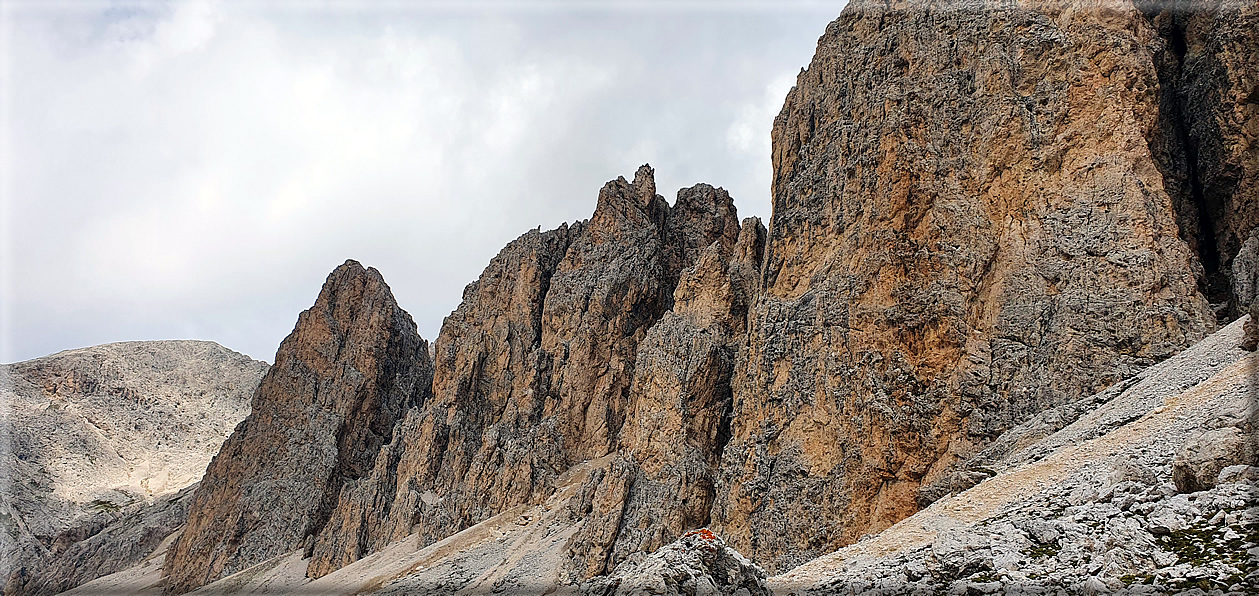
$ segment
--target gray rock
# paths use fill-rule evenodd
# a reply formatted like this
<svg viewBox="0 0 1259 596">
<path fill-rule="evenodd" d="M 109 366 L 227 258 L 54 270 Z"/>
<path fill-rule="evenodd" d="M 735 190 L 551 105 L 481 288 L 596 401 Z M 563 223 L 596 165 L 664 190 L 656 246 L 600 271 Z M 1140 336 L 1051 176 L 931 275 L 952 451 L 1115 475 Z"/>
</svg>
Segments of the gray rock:
<svg viewBox="0 0 1259 596">
<path fill-rule="evenodd" d="M 1173 471 L 1173 479 L 1179 492 L 1191 493 L 1214 487 L 1219 474 L 1226 468 L 1237 465 L 1256 465 L 1255 437 L 1234 426 L 1229 426 L 1207 431 L 1188 440 L 1176 455 L 1172 463 Z"/>
<path fill-rule="evenodd" d="M 641 595 L 682 596 L 772 596 L 772 592 L 766 587 L 764 570 L 744 557 L 705 528 L 689 533 L 640 560 L 630 560 L 621 564 L 609 575 L 592 579 L 581 586 L 582 596 L 637 596 Z"/>
<path fill-rule="evenodd" d="M 310 543 L 325 528 L 344 487 L 372 474 L 382 447 L 390 441 L 395 423 L 410 408 L 428 397 L 433 376 L 427 343 L 420 337 L 409 314 L 399 307 L 380 273 L 349 260 L 330 274 L 313 306 L 300 315 L 293 331 L 279 346 L 274 364 L 259 384 L 249 416 L 235 430 L 211 463 L 194 495 L 187 526 L 168 553 L 163 566 L 167 593 L 177 595 Z"/>
<path fill-rule="evenodd" d="M 197 481 L 230 430 L 248 414 L 250 397 L 268 365 L 208 341 L 149 341 L 116 343 L 68 351 L 0 367 L 0 402 L 5 406 L 0 423 L 0 569 L 5 593 L 49 594 L 122 569 L 183 522 L 187 499 L 178 499 L 179 506 L 170 506 L 177 493 Z"/>
</svg>

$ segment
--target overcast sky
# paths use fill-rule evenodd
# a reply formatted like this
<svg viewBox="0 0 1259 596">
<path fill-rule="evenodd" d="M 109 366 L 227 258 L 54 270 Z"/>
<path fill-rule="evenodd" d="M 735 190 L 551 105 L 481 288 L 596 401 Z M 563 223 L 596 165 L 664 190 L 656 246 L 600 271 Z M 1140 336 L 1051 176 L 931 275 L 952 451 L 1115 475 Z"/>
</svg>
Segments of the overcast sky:
<svg viewBox="0 0 1259 596">
<path fill-rule="evenodd" d="M 126 4 L 77 2 L 0 3 L 3 19 L 3 310 L 0 325 L 0 361 L 13 362 L 81 346 L 136 339 L 205 338 L 269 362 L 301 310 L 310 306 L 328 272 L 349 257 L 378 268 L 430 341 L 469 283 L 504 245 L 524 232 L 590 217 L 601 184 L 649 162 L 656 170 L 658 190 L 672 201 L 678 188 L 702 181 L 730 190 L 741 215 L 769 216 L 770 127 L 786 93 L 843 2 L 699 2 L 223 3 Z"/>
</svg>

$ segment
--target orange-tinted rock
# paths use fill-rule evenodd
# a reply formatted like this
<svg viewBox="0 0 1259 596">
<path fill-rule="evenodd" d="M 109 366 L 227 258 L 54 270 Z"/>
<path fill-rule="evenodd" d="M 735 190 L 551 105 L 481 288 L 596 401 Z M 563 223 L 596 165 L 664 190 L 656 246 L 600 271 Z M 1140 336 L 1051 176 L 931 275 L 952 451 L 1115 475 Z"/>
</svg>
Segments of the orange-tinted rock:
<svg viewBox="0 0 1259 596">
<path fill-rule="evenodd" d="M 958 460 L 1033 413 L 1092 393 L 1202 338 L 1216 323 L 1197 289 L 1190 249 L 1179 238 L 1172 200 L 1148 146 L 1158 129 L 1159 81 L 1151 55 L 1163 43 L 1140 12 L 1080 3 L 971 4 L 951 8 L 922 2 L 853 2 L 821 38 L 813 63 L 799 77 L 773 127 L 774 210 L 766 249 L 764 293 L 750 316 L 747 358 L 735 365 L 733 437 L 724 454 L 712 526 L 734 546 L 774 570 L 784 569 L 893 524 L 919 508 L 918 486 L 945 475 Z"/>
<path fill-rule="evenodd" d="M 292 333 L 282 343 L 253 400 L 251 414 L 236 429 L 212 461 L 193 498 L 186 528 L 163 563 L 167 593 L 182 593 L 298 547 L 320 532 L 331 514 L 343 486 L 371 473 L 382 446 L 389 442 L 397 418 L 428 395 L 432 376 L 427 344 L 418 334 L 413 320 L 397 304 L 380 274 L 349 260 L 330 274 L 314 306 L 301 314 Z"/>
</svg>

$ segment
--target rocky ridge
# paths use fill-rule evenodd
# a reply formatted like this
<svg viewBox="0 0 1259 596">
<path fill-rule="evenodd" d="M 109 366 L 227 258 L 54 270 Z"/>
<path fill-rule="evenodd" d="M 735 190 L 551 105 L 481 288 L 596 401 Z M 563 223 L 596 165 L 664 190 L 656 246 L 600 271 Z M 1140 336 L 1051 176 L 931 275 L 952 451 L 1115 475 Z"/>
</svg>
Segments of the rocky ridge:
<svg viewBox="0 0 1259 596">
<path fill-rule="evenodd" d="M 1215 329 L 1216 315 L 1199 289 L 1208 255 L 1179 239 L 1178 208 L 1193 206 L 1205 226 L 1216 221 L 1177 180 L 1157 150 L 1164 141 L 1185 150 L 1215 142 L 1246 170 L 1255 164 L 1250 108 L 1226 102 L 1208 105 L 1155 66 L 1180 46 L 1158 33 L 1166 18 L 1211 23 L 1183 29 L 1184 41 L 1199 57 L 1229 64 L 1236 77 L 1250 77 L 1252 54 L 1214 45 L 1206 30 L 1233 41 L 1253 34 L 1226 10 L 1187 4 L 1170 16 L 1149 15 L 1125 3 L 970 3 L 956 7 L 924 2 L 854 2 L 829 26 L 808 69 L 801 73 L 774 125 L 774 214 L 767 238 L 763 293 L 750 314 L 747 359 L 736 365 L 732 440 L 725 450 L 712 526 L 736 547 L 777 572 L 878 531 L 927 505 L 962 465 L 998 436 L 1044 410 L 1070 404 L 1177 352 Z M 1199 125 L 1190 141 L 1168 129 L 1212 118 L 1246 124 L 1217 129 Z M 1193 115 L 1162 110 L 1166 91 L 1193 105 Z M 1253 216 L 1259 203 L 1236 196 L 1234 223 Z M 1185 168 L 1183 178 L 1191 188 L 1204 183 L 1204 167 Z M 1194 70 L 1199 91 L 1221 70 Z"/>
<path fill-rule="evenodd" d="M 637 358 L 650 329 L 672 309 L 679 280 L 705 250 L 732 251 L 741 231 L 732 201 L 726 192 L 703 184 L 680 191 L 672 207 L 656 193 L 653 170 L 644 165 L 630 182 L 620 178 L 603 187 L 592 219 L 548 232 L 530 232 L 505 248 L 465 292 L 463 303 L 445 322 L 437 341 L 433 402 L 410 412 L 396 434 L 403 439 L 385 448 L 395 465 L 381 470 L 367 489 L 388 513 L 388 521 L 366 531 L 348 550 L 335 546 L 347 543 L 336 535 L 322 536 L 309 572 L 315 578 L 411 532 L 419 532 L 422 543 L 434 542 L 517 505 L 539 503 L 554 491 L 554 480 L 573 465 L 614 452 L 631 408 Z M 352 524 L 330 526 L 343 536 L 363 532 Z"/>
<path fill-rule="evenodd" d="M 409 540 L 426 549 L 515 512 L 542 506 L 552 518 L 546 534 L 564 556 L 539 562 L 564 586 L 610 573 L 704 525 L 772 571 L 784 571 L 977 488 L 1013 457 L 1043 449 L 1096 410 L 1101 396 L 1193 344 L 1254 303 L 1259 248 L 1252 229 L 1259 203 L 1250 197 L 1258 117 L 1245 92 L 1253 83 L 1253 3 L 987 2 L 947 5 L 919 0 L 854 0 L 828 29 L 773 126 L 774 214 L 767 230 L 757 220 L 740 221 L 726 191 L 703 184 L 681 190 L 672 206 L 657 194 L 651 167 L 604 185 L 591 220 L 522 235 L 495 257 L 444 324 L 429 361 L 387 290 L 337 294 L 338 271 L 279 352 L 317 365 L 286 365 L 260 388 L 251 417 L 215 461 L 195 497 L 191 521 L 166 558 L 173 594 L 267 563 L 312 585 Z M 1207 440 L 1181 458 L 1182 489 L 1214 483 L 1219 475 L 1191 463 L 1211 456 Z M 340 329 L 378 359 L 340 353 Z M 441 581 L 405 588 L 440 590 Z"/>
<path fill-rule="evenodd" d="M 1179 355 L 1082 401 L 1089 405 L 1077 421 L 1047 436 L 1038 432 L 1044 423 L 1031 421 L 1004 434 L 990 458 L 982 481 L 961 493 L 939 497 L 932 505 L 881 533 L 771 578 L 710 532 L 691 532 L 649 554 L 634 552 L 609 573 L 580 583 L 567 574 L 564 546 L 590 520 L 579 506 L 595 473 L 608 467 L 615 455 L 578 465 L 557 480 L 556 491 L 541 505 L 515 507 L 445 539 L 423 547 L 418 535 L 405 538 L 317 580 L 307 578 L 300 548 L 204 587 L 197 594 L 262 594 L 282 592 L 341 594 L 545 594 L 661 593 L 666 594 L 761 592 L 761 581 L 776 594 L 1043 593 L 1166 593 L 1195 589 L 1242 594 L 1258 572 L 1259 471 L 1253 450 L 1229 449 L 1203 454 L 1197 447 L 1207 435 L 1235 433 L 1255 445 L 1257 355 L 1236 348 L 1247 321 L 1238 321 Z M 85 585 L 81 593 L 124 585 L 129 593 L 156 594 L 160 589 L 160 569 L 152 568 L 147 575 L 122 573 Z"/>
<path fill-rule="evenodd" d="M 248 399 L 268 366 L 208 341 L 149 341 L 118 343 L 73 350 L 0 367 L 0 399 L 5 405 L 0 427 L 0 476 L 4 482 L 0 495 L 0 562 L 5 594 L 52 594 L 90 579 L 126 568 L 152 551 L 160 540 L 184 523 L 188 494 L 231 429 L 248 414 Z"/>
</svg>

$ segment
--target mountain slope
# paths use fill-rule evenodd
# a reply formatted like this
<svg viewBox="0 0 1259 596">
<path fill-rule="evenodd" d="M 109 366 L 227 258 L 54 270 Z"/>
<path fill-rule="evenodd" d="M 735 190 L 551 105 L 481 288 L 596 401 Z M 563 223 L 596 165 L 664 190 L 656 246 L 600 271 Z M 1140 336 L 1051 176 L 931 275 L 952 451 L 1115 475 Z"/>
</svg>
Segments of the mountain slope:
<svg viewBox="0 0 1259 596">
<path fill-rule="evenodd" d="M 292 333 L 280 344 L 275 363 L 262 379 L 253 398 L 251 411 L 210 463 L 191 501 L 188 524 L 168 552 L 164 565 L 168 593 L 185 592 L 307 543 L 324 528 L 344 486 L 371 473 L 381 446 L 391 441 L 394 424 L 404 411 L 427 398 L 432 377 L 427 344 L 418 334 L 413 320 L 397 304 L 379 272 L 349 260 L 330 274 L 313 306 L 300 315 Z"/>
<path fill-rule="evenodd" d="M 1025 444 L 992 461 L 985 473 L 993 476 L 966 491 L 941 500 L 875 536 L 805 564 L 771 580 L 778 593 L 915 593 L 924 589 L 969 591 L 1064 590 L 1068 593 L 1094 593 L 1148 583 L 1159 592 L 1198 588 L 1252 592 L 1259 583 L 1259 406 L 1259 355 L 1239 349 L 1244 321 L 1237 321 L 1177 356 L 1152 367 L 1092 398 L 1093 409 L 1073 424 L 1041 440 Z M 1027 428 L 1012 430 L 1016 440 Z"/>
<path fill-rule="evenodd" d="M 650 166 L 603 186 L 591 220 L 523 234 L 492 260 L 444 323 L 429 363 L 380 277 L 339 269 L 281 350 L 250 418 L 213 465 L 196 495 L 189 526 L 166 557 L 172 594 L 302 552 L 279 568 L 317 581 L 406 539 L 429 546 L 524 507 L 569 508 L 552 530 L 567 532 L 557 573 L 568 585 L 607 573 L 704 525 L 775 573 L 887 528 L 935 501 L 983 481 L 991 467 L 1092 411 L 1090 395 L 1174 356 L 1238 314 L 1259 282 L 1259 242 L 1247 228 L 1259 211 L 1246 184 L 1258 159 L 1253 141 L 1259 115 L 1250 105 L 1254 3 L 1219 2 L 854 0 L 828 28 L 773 125 L 774 213 L 767 230 L 755 218 L 740 222 L 729 194 L 705 184 L 680 190 L 673 205 L 657 194 Z M 576 467 L 586 471 L 568 506 L 554 501 Z M 363 281 L 375 291 L 339 291 Z"/>
<path fill-rule="evenodd" d="M 68 351 L 1 367 L 4 414 L 0 468 L 4 531 L 0 533 L 0 556 L 6 593 L 50 594 L 100 574 L 113 572 L 135 561 L 110 551 L 113 547 L 138 548 L 135 537 L 107 541 L 95 554 L 81 552 L 89 539 L 98 541 L 140 518 L 151 519 L 157 542 L 184 522 L 177 493 L 197 481 L 226 436 L 248 413 L 248 399 L 268 366 L 208 341 L 153 341 L 116 343 Z M 153 537 L 138 540 L 151 550 Z"/>
</svg>

